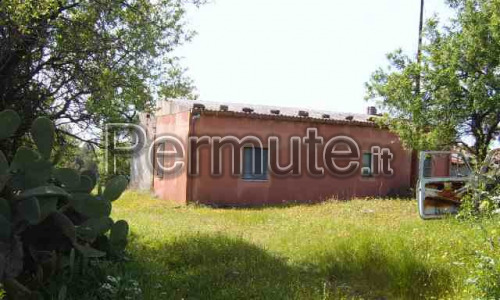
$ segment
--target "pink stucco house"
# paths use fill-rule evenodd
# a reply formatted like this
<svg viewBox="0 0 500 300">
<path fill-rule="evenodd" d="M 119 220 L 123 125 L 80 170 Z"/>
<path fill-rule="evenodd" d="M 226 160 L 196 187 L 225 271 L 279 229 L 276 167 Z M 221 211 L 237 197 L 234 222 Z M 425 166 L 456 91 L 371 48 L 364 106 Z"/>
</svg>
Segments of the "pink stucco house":
<svg viewBox="0 0 500 300">
<path fill-rule="evenodd" d="M 398 137 L 387 130 L 378 127 L 373 121 L 376 116 L 376 109 L 369 107 L 366 114 L 343 113 L 267 106 L 183 100 L 162 101 L 155 115 L 141 114 L 141 124 L 146 130 L 151 144 L 153 139 L 164 135 L 175 136 L 185 151 L 184 156 L 174 159 L 153 157 L 154 163 L 152 172 L 145 167 L 148 158 L 137 156 L 132 163 L 132 185 L 140 189 L 152 190 L 159 198 L 183 203 L 197 203 L 220 206 L 246 206 L 272 204 L 288 202 L 316 202 L 332 198 L 345 199 L 356 197 L 381 196 L 402 193 L 410 188 L 416 164 L 412 151 L 403 148 Z M 309 130 L 315 131 L 325 143 L 318 143 L 316 149 L 323 161 L 318 163 L 320 169 L 329 158 L 326 154 L 327 141 L 339 136 L 349 137 L 356 143 L 358 152 L 351 146 L 353 153 L 348 161 L 337 160 L 338 167 L 345 170 L 350 162 L 359 168 L 347 176 L 326 172 L 322 175 L 307 173 L 313 164 L 309 159 L 308 145 L 302 143 L 295 150 L 300 149 L 298 154 L 291 153 L 293 146 L 291 137 L 304 137 Z M 193 150 L 194 143 L 189 138 L 200 141 L 204 137 L 218 137 L 231 136 L 241 138 L 250 135 L 262 140 L 262 145 L 249 149 L 248 145 L 241 145 L 239 161 L 242 167 L 239 174 L 235 174 L 232 165 L 233 153 L 231 147 L 221 147 L 219 175 L 213 176 L 213 150 L 210 143 L 201 143 Z M 277 153 L 280 166 L 296 161 L 302 173 L 293 175 L 276 174 L 269 166 L 269 162 Z M 376 153 L 372 153 L 374 146 L 391 150 L 390 164 L 391 174 L 380 174 L 376 169 L 383 166 L 376 161 Z M 157 162 L 172 166 L 175 160 L 184 166 L 174 174 L 162 171 Z M 279 149 L 272 150 L 269 137 L 276 137 L 279 142 Z M 350 147 L 340 144 L 329 149 L 342 152 Z M 161 142 L 150 149 L 161 149 Z"/>
</svg>

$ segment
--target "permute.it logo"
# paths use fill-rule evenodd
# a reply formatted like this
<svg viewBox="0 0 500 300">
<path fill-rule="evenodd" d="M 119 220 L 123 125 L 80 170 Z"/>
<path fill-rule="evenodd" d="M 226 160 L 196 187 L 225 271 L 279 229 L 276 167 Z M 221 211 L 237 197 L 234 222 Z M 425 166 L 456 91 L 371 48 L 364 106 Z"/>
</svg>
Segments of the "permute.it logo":
<svg viewBox="0 0 500 300">
<path fill-rule="evenodd" d="M 106 124 L 106 163 L 110 150 L 116 155 L 125 154 L 134 156 L 143 155 L 147 156 L 148 167 L 151 171 L 158 170 L 167 175 L 175 175 L 187 169 L 189 176 L 196 176 L 200 174 L 200 150 L 206 147 L 210 152 L 209 158 L 210 174 L 216 177 L 222 175 L 224 157 L 223 153 L 225 148 L 230 148 L 231 176 L 241 176 L 248 165 L 247 160 L 252 162 L 249 167 L 251 172 L 268 170 L 275 176 L 304 176 L 321 177 L 327 174 L 337 177 L 346 177 L 358 174 L 373 176 L 391 176 L 394 172 L 391 166 L 393 158 L 390 148 L 374 145 L 370 147 L 369 151 L 362 152 L 358 144 L 353 138 L 343 135 L 334 136 L 327 140 L 319 135 L 316 128 L 308 128 L 304 136 L 292 136 L 287 141 L 283 141 L 277 136 L 270 136 L 264 141 L 260 138 L 251 134 L 238 137 L 232 135 L 220 136 L 189 136 L 186 143 L 176 136 L 167 134 L 161 135 L 150 141 L 144 128 L 135 124 L 121 123 Z M 125 145 L 119 141 L 125 131 L 132 142 Z M 288 152 L 279 148 L 283 146 L 283 142 L 287 143 Z M 279 163 L 286 159 L 287 163 Z"/>
</svg>

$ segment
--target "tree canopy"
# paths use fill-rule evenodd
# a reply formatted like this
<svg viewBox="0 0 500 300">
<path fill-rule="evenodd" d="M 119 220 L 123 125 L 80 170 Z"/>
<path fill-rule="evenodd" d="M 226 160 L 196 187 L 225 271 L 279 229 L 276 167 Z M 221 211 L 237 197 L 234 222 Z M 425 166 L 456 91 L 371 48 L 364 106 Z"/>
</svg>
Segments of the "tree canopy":
<svg viewBox="0 0 500 300">
<path fill-rule="evenodd" d="M 89 139 L 91 130 L 97 128 L 105 122 L 117 122 L 134 121 L 137 111 L 147 111 L 154 107 L 154 100 L 161 96 L 192 97 L 193 86 L 178 63 L 174 50 L 193 36 L 193 32 L 187 29 L 185 18 L 186 4 L 200 4 L 200 0 L 132 0 L 111 0 L 1 0 L 0 5 L 0 111 L 7 108 L 14 109 L 21 115 L 23 122 L 16 139 L 4 142 L 1 146 L 8 155 L 10 149 L 15 149 L 20 137 L 24 135 L 32 122 L 39 115 L 49 116 L 57 125 L 59 138 L 69 134 Z"/>
<path fill-rule="evenodd" d="M 423 35 L 424 40 L 420 65 L 415 56 L 405 54 L 401 49 L 388 54 L 389 67 L 376 70 L 367 84 L 367 99 L 377 101 L 378 105 L 387 112 L 384 122 L 400 136 L 405 145 L 416 150 L 441 149 L 455 145 L 466 148 L 480 160 L 484 159 L 492 142 L 500 131 L 500 0 L 447 0 L 448 5 L 455 11 L 455 16 L 444 26 L 437 17 L 428 19 Z"/>
</svg>

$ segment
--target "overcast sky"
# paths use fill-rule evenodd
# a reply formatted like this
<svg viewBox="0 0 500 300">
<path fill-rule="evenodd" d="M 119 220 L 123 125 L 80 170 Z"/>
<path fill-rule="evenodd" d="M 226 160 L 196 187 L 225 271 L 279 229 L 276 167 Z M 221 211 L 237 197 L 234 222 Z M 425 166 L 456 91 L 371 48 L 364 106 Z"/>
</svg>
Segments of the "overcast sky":
<svg viewBox="0 0 500 300">
<path fill-rule="evenodd" d="M 188 75 L 194 80 L 201 100 L 234 102 L 323 109 L 350 112 L 363 112 L 368 104 L 364 100 L 364 84 L 375 69 L 386 64 L 385 54 L 399 47 L 412 54 L 416 52 L 420 0 L 212 0 L 213 2 L 196 9 L 189 10 L 189 25 L 199 33 L 191 43 L 181 48 L 179 53 L 183 57 L 183 65 L 188 68 Z M 439 13 L 444 19 L 450 16 L 443 0 L 426 0 L 425 16 Z"/>
</svg>

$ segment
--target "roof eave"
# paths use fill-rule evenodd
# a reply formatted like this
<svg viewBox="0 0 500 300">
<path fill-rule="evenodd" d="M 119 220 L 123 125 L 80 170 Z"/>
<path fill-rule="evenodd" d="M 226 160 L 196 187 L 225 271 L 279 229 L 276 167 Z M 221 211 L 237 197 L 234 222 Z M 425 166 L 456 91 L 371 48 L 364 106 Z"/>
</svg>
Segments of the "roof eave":
<svg viewBox="0 0 500 300">
<path fill-rule="evenodd" d="M 366 127 L 380 127 L 374 122 L 353 120 L 349 120 L 327 119 L 326 118 L 322 119 L 309 117 L 305 117 L 282 115 L 276 115 L 253 113 L 238 112 L 230 111 L 225 111 L 204 109 L 202 110 L 194 110 L 194 112 L 197 112 L 202 115 L 222 116 L 226 117 L 245 118 L 257 119 L 286 121 L 315 123 L 324 124 L 329 124 L 344 125 Z"/>
</svg>

